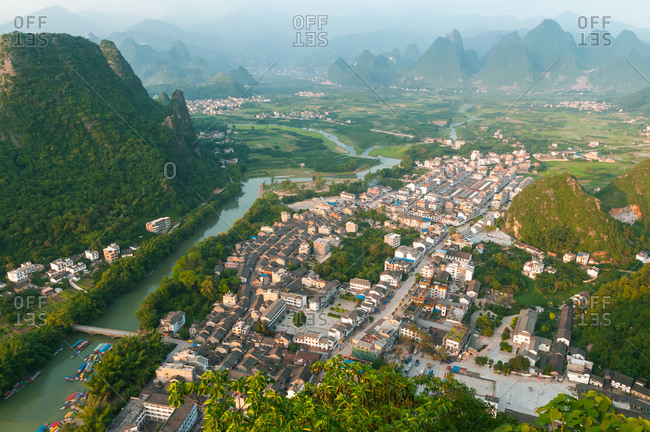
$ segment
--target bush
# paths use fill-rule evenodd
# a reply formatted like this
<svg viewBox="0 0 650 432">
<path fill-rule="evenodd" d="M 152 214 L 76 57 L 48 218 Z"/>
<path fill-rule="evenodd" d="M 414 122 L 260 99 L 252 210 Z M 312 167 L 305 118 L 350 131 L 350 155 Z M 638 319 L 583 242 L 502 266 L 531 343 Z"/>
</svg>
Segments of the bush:
<svg viewBox="0 0 650 432">
<path fill-rule="evenodd" d="M 504 341 L 500 343 L 500 349 L 506 352 L 512 352 L 513 349 L 511 345 Z"/>
</svg>

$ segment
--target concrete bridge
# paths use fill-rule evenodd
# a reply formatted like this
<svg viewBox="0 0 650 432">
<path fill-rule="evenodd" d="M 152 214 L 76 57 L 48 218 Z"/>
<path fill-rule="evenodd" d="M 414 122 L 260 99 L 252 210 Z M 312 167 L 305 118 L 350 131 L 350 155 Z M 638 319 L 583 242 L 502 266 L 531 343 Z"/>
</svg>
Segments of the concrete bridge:
<svg viewBox="0 0 650 432">
<path fill-rule="evenodd" d="M 130 331 L 119 330 L 83 325 L 74 324 L 70 327 L 75 331 L 83 332 L 92 335 L 101 334 L 113 338 L 120 338 L 140 335 L 141 333 Z M 170 337 L 163 337 L 163 342 L 177 345 L 176 351 L 182 349 L 188 348 L 192 346 L 188 341 Z"/>
<path fill-rule="evenodd" d="M 72 329 L 76 331 L 87 333 L 91 335 L 99 334 L 111 337 L 112 338 L 118 338 L 132 336 L 137 336 L 139 333 L 131 331 L 127 331 L 111 329 L 84 325 L 73 324 Z"/>
</svg>

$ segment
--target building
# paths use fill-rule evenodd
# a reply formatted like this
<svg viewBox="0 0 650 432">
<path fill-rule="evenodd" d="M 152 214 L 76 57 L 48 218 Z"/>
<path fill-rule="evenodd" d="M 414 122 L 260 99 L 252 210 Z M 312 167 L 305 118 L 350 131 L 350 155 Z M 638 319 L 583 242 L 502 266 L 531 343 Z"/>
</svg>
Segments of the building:
<svg viewBox="0 0 650 432">
<path fill-rule="evenodd" d="M 531 338 L 533 335 L 537 318 L 537 312 L 530 309 L 521 309 L 514 331 L 513 342 L 516 344 L 522 344 L 520 343 L 530 344 Z"/>
<path fill-rule="evenodd" d="M 209 366 L 209 362 L 207 358 L 197 354 L 196 352 L 190 349 L 185 349 L 178 352 L 173 355 L 173 359 L 175 363 L 181 363 L 198 368 L 202 369 L 203 371 L 207 371 Z"/>
<path fill-rule="evenodd" d="M 350 287 L 350 291 L 352 291 L 352 293 L 357 294 L 366 290 L 369 290 L 371 286 L 372 285 L 370 281 L 364 279 L 358 278 L 354 278 L 349 281 Z"/>
<path fill-rule="evenodd" d="M 105 261 L 110 264 L 111 263 L 116 260 L 120 257 L 120 247 L 115 243 L 110 244 L 110 245 L 103 249 L 103 253 Z"/>
<path fill-rule="evenodd" d="M 360 310 L 355 309 L 350 311 L 343 315 L 341 319 L 342 323 L 349 324 L 353 327 L 360 325 L 365 319 L 366 315 Z"/>
<path fill-rule="evenodd" d="M 237 303 L 238 299 L 238 295 L 230 292 L 228 292 L 223 295 L 222 299 L 224 306 L 230 307 L 234 307 Z"/>
<path fill-rule="evenodd" d="M 534 279 L 540 274 L 544 271 L 545 265 L 541 260 L 534 259 L 525 263 L 523 267 L 523 274 L 527 276 L 532 279 Z"/>
<path fill-rule="evenodd" d="M 563 255 L 563 262 L 567 263 L 575 261 L 577 255 L 571 252 L 568 252 Z"/>
<path fill-rule="evenodd" d="M 650 256 L 648 252 L 646 251 L 640 251 L 640 252 L 636 254 L 636 259 L 642 262 L 643 265 L 650 263 Z"/>
<path fill-rule="evenodd" d="M 355 223 L 351 221 L 348 221 L 346 224 L 346 232 L 349 233 L 356 233 L 358 230 L 358 225 Z"/>
<path fill-rule="evenodd" d="M 169 217 L 162 217 L 157 219 L 156 219 L 146 223 L 146 230 L 156 234 L 165 232 L 171 227 L 171 222 Z"/>
<path fill-rule="evenodd" d="M 422 256 L 423 252 L 419 249 L 414 248 L 406 246 L 399 246 L 395 251 L 395 258 L 406 260 L 413 262 L 417 262 Z"/>
<path fill-rule="evenodd" d="M 185 323 L 185 312 L 181 311 L 170 311 L 166 316 L 161 319 L 160 324 L 162 330 L 168 332 L 175 333 L 183 327 Z"/>
<path fill-rule="evenodd" d="M 85 258 L 91 261 L 95 261 L 99 260 L 99 255 L 98 251 L 94 250 L 85 250 L 84 254 Z"/>
<path fill-rule="evenodd" d="M 185 403 L 176 408 L 170 406 L 168 399 L 169 395 L 165 393 L 153 392 L 148 394 L 143 394 L 138 398 L 132 398 L 108 427 L 107 432 L 135 432 L 143 430 L 147 424 L 156 423 L 162 423 L 156 431 L 163 432 L 188 432 L 192 430 L 201 416 L 198 406 L 191 398 L 186 397 Z"/>
<path fill-rule="evenodd" d="M 464 252 L 456 250 L 447 250 L 444 258 L 449 262 L 456 262 L 462 266 L 466 266 L 470 263 L 472 259 L 472 255 L 468 252 Z"/>
<path fill-rule="evenodd" d="M 164 363 L 156 369 L 156 380 L 163 383 L 169 382 L 173 379 L 181 379 L 187 382 L 193 382 L 195 375 L 195 367 L 193 366 L 181 363 Z"/>
<path fill-rule="evenodd" d="M 261 316 L 260 319 L 262 323 L 266 323 L 269 327 L 273 325 L 282 314 L 286 311 L 287 304 L 283 299 L 278 299 L 273 302 L 264 312 Z"/>
<path fill-rule="evenodd" d="M 324 256 L 326 255 L 330 252 L 331 244 L 330 240 L 326 238 L 320 238 L 314 241 L 314 249 L 317 255 Z"/>
<path fill-rule="evenodd" d="M 313 349 L 324 350 L 329 350 L 333 344 L 328 337 L 324 336 L 317 332 L 311 331 L 304 331 L 306 332 L 299 333 L 294 336 L 293 342 L 299 345 L 303 345 Z"/>
<path fill-rule="evenodd" d="M 615 372 L 612 378 L 611 383 L 612 387 L 626 393 L 630 393 L 634 383 L 634 379 L 628 376 L 618 372 Z"/>
<path fill-rule="evenodd" d="M 480 281 L 476 280 L 472 280 L 469 284 L 468 288 L 467 289 L 467 296 L 474 299 L 474 298 L 478 298 L 478 297 L 480 293 L 481 285 Z"/>
<path fill-rule="evenodd" d="M 566 305 L 561 307 L 561 312 L 556 338 L 556 342 L 564 344 L 568 347 L 570 345 L 571 337 L 571 332 L 573 321 L 573 308 Z"/>
<path fill-rule="evenodd" d="M 650 401 L 650 390 L 646 386 L 647 383 L 645 379 L 637 378 L 631 390 L 631 394 L 636 397 L 646 401 Z"/>
<path fill-rule="evenodd" d="M 400 247 L 401 243 L 401 235 L 394 233 L 389 233 L 384 236 L 384 242 L 390 246 L 394 248 Z"/>
<path fill-rule="evenodd" d="M 579 252 L 576 256 L 576 263 L 586 266 L 589 262 L 590 254 L 585 252 Z"/>
<path fill-rule="evenodd" d="M 469 340 L 470 334 L 468 328 L 462 325 L 457 323 L 452 328 L 443 339 L 443 346 L 447 349 L 448 353 L 454 356 L 458 355 L 464 348 Z"/>
<path fill-rule="evenodd" d="M 19 283 L 28 280 L 36 270 L 36 266 L 30 262 L 22 263 L 19 268 L 7 272 L 7 279 L 12 282 Z"/>
<path fill-rule="evenodd" d="M 581 355 L 573 355 L 568 357 L 567 376 L 569 381 L 581 383 L 585 384 L 589 384 L 592 370 L 593 366 L 593 362 L 587 360 Z"/>
<path fill-rule="evenodd" d="M 311 246 L 309 243 L 305 242 L 303 243 L 301 243 L 299 247 L 299 254 L 302 255 L 309 255 L 311 252 Z"/>
</svg>

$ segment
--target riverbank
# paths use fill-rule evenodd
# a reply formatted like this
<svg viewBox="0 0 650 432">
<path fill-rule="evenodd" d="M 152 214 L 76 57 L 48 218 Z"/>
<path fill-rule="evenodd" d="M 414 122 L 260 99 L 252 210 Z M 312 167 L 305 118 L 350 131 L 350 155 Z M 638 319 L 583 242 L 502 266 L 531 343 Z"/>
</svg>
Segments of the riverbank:
<svg viewBox="0 0 650 432">
<path fill-rule="evenodd" d="M 237 194 L 229 198 L 223 192 L 219 194 L 219 203 L 205 204 L 194 210 L 201 213 L 188 222 L 192 229 L 180 227 L 173 231 L 174 235 L 179 236 L 179 241 L 169 247 L 169 252 L 148 263 L 149 275 L 143 270 L 142 276 L 131 284 L 129 289 L 112 298 L 101 311 L 101 315 L 86 322 L 93 325 L 121 330 L 134 331 L 138 329 L 139 325 L 134 313 L 147 295 L 158 287 L 163 277 L 170 275 L 174 264 L 194 244 L 204 238 L 229 229 L 228 221 L 235 221 L 256 199 L 258 188 L 262 183 L 261 179 L 247 182 L 237 187 Z M 32 432 L 45 423 L 50 423 L 59 419 L 60 412 L 58 408 L 71 392 L 83 390 L 83 385 L 79 382 L 67 383 L 64 377 L 77 370 L 80 362 L 78 358 L 70 359 L 70 349 L 65 350 L 55 357 L 51 357 L 53 350 L 40 356 L 47 360 L 37 367 L 44 370 L 38 380 L 27 386 L 7 400 L 0 400 L 0 430 L 9 430 L 19 432 Z M 87 294 L 75 290 L 75 295 L 88 297 L 73 297 L 78 300 L 87 298 L 93 303 L 96 299 L 92 290 Z M 82 337 L 88 338 L 87 334 L 71 333 L 64 338 L 70 344 Z M 101 342 L 109 342 L 110 338 L 103 336 L 91 336 L 91 345 Z M 23 364 L 33 364 L 34 357 L 39 354 L 32 354 Z M 89 304 L 87 300 L 79 303 L 83 305 Z M 251 187 L 255 192 L 250 194 Z M 214 213 L 218 209 L 220 214 Z"/>
</svg>

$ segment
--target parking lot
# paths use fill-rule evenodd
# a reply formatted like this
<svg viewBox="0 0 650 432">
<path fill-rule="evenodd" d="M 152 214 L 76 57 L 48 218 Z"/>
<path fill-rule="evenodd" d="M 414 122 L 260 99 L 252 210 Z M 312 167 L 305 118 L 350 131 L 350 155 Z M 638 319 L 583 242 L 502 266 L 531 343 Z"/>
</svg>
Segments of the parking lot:
<svg viewBox="0 0 650 432">
<path fill-rule="evenodd" d="M 468 231 L 465 239 L 473 243 L 479 243 L 486 242 L 490 241 L 504 246 L 510 246 L 513 240 L 510 236 L 497 229 L 497 230 L 489 232 L 481 231 L 475 234 Z"/>
</svg>

